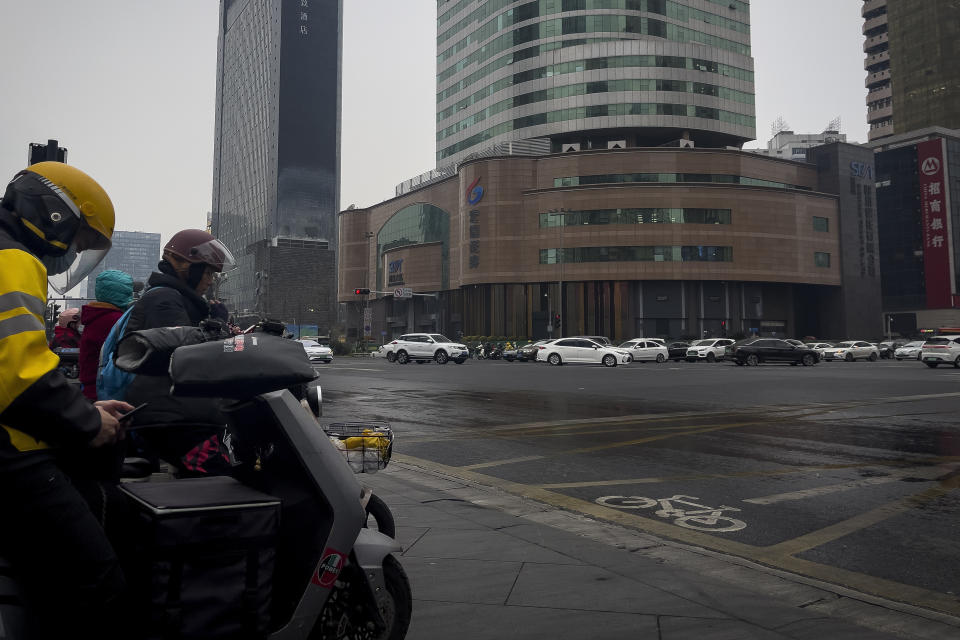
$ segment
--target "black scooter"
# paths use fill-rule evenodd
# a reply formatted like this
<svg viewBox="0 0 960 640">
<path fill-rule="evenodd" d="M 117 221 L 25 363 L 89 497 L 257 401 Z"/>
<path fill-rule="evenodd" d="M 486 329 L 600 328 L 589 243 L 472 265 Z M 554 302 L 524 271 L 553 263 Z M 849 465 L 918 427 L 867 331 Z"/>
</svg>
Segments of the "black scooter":
<svg viewBox="0 0 960 640">
<path fill-rule="evenodd" d="M 343 454 L 318 425 L 319 395 L 305 398 L 315 411 L 311 414 L 288 388 L 302 383 L 309 364 L 299 344 L 266 334 L 252 334 L 175 348 L 169 366 L 174 395 L 232 399 L 225 409 L 237 464 L 232 477 L 178 479 L 120 485 L 141 513 L 140 522 L 151 522 L 148 535 L 136 531 L 137 539 L 162 536 L 163 531 L 177 528 L 178 518 L 203 518 L 208 531 L 213 524 L 255 522 L 260 530 L 255 542 L 269 548 L 245 552 L 236 576 L 240 584 L 223 584 L 223 557 L 191 565 L 194 578 L 207 564 L 217 590 L 236 591 L 238 600 L 266 595 L 266 604 L 252 609 L 262 615 L 235 621 L 237 632 L 187 636 L 208 638 L 331 639 L 365 638 L 403 640 L 410 621 L 413 600 L 408 578 L 394 554 L 402 549 L 394 539 L 366 525 L 370 492 L 361 488 Z M 10 567 L 0 558 L 0 637 L 18 640 L 31 638 Z M 132 579 L 147 621 L 144 638 L 181 637 L 180 630 L 165 634 L 156 620 L 169 620 L 170 610 L 157 611 L 157 604 L 144 601 L 157 594 L 157 583 L 172 579 L 170 575 L 146 574 Z M 176 619 L 208 620 L 230 618 L 222 612 L 208 612 L 210 588 L 191 600 L 189 585 L 177 585 Z M 137 364 L 156 359 L 156 353 L 130 353 L 126 337 L 118 350 L 117 366 L 136 371 Z M 188 554 L 199 529 L 188 521 L 182 539 L 162 553 Z M 270 509 L 284 509 L 278 530 L 262 536 L 271 521 Z M 149 544 L 134 564 L 149 572 Z M 158 341 L 170 345 L 172 330 L 159 329 L 134 333 L 168 332 Z M 253 534 L 235 526 L 235 538 Z M 266 577 L 263 570 L 275 556 L 275 565 Z M 141 335 L 140 351 L 153 337 Z M 240 544 L 227 538 L 220 546 Z M 161 584 L 161 596 L 170 590 Z"/>
</svg>

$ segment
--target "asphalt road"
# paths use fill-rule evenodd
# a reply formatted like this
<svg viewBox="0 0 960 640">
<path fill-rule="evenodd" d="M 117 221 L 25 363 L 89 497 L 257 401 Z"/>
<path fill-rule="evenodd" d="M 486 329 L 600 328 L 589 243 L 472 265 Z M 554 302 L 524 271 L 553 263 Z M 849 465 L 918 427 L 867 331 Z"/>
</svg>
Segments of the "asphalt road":
<svg viewBox="0 0 960 640">
<path fill-rule="evenodd" d="M 373 358 L 339 358 L 331 365 L 317 365 L 325 395 L 324 421 L 387 419 L 397 432 L 397 458 L 596 518 L 938 611 L 959 615 L 960 464 L 960 369 L 930 369 L 917 362 L 823 363 L 811 368 L 769 364 L 751 368 L 724 363 L 635 363 L 614 368 L 471 360 L 462 365 L 400 365 Z"/>
</svg>

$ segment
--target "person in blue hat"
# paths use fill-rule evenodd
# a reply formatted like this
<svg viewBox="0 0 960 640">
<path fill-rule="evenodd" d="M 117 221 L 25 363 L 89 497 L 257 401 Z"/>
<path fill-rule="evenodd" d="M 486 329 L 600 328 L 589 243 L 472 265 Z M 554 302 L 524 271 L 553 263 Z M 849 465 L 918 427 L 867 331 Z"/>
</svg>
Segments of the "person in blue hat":
<svg viewBox="0 0 960 640">
<path fill-rule="evenodd" d="M 95 286 L 96 301 L 83 306 L 81 310 L 81 322 L 85 328 L 80 341 L 79 364 L 79 379 L 82 384 L 82 391 L 85 397 L 92 401 L 97 400 L 96 380 L 98 372 L 100 352 L 109 332 L 133 301 L 133 278 L 128 274 L 119 270 L 105 270 L 97 276 Z"/>
</svg>

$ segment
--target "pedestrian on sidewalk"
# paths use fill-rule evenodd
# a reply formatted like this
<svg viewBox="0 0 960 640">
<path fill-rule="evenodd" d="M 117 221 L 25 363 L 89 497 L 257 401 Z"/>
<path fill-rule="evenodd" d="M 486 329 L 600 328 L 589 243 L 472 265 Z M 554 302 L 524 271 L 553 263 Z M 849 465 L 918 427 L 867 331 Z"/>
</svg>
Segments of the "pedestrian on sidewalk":
<svg viewBox="0 0 960 640">
<path fill-rule="evenodd" d="M 80 315 L 84 330 L 80 340 L 79 365 L 79 378 L 84 396 L 94 402 L 97 398 L 96 380 L 99 367 L 100 351 L 111 329 L 133 301 L 133 278 L 128 274 L 119 270 L 106 270 L 98 275 L 95 282 L 95 293 L 96 301 L 82 307 Z"/>
<path fill-rule="evenodd" d="M 79 308 L 69 308 L 60 313 L 58 323 L 54 330 L 54 336 L 49 345 L 50 350 L 61 348 L 78 348 L 80 343 L 81 335 L 79 328 L 81 317 Z"/>
</svg>

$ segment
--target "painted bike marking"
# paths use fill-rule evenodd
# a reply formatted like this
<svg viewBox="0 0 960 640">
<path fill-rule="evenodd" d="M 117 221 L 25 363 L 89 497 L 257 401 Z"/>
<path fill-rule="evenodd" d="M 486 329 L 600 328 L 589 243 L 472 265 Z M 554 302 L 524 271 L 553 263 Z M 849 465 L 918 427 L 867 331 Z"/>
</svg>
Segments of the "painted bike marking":
<svg viewBox="0 0 960 640">
<path fill-rule="evenodd" d="M 694 502 L 700 498 L 684 495 L 675 495 L 669 498 L 653 499 L 641 496 L 606 496 L 595 499 L 595 503 L 612 508 L 636 510 L 660 507 L 654 514 L 665 519 L 674 518 L 673 524 L 698 531 L 719 532 L 731 532 L 743 529 L 747 526 L 744 521 L 722 515 L 726 512 L 739 512 L 740 509 L 724 505 L 712 507 Z M 683 505 L 692 509 L 679 508 L 675 505 Z"/>
</svg>

